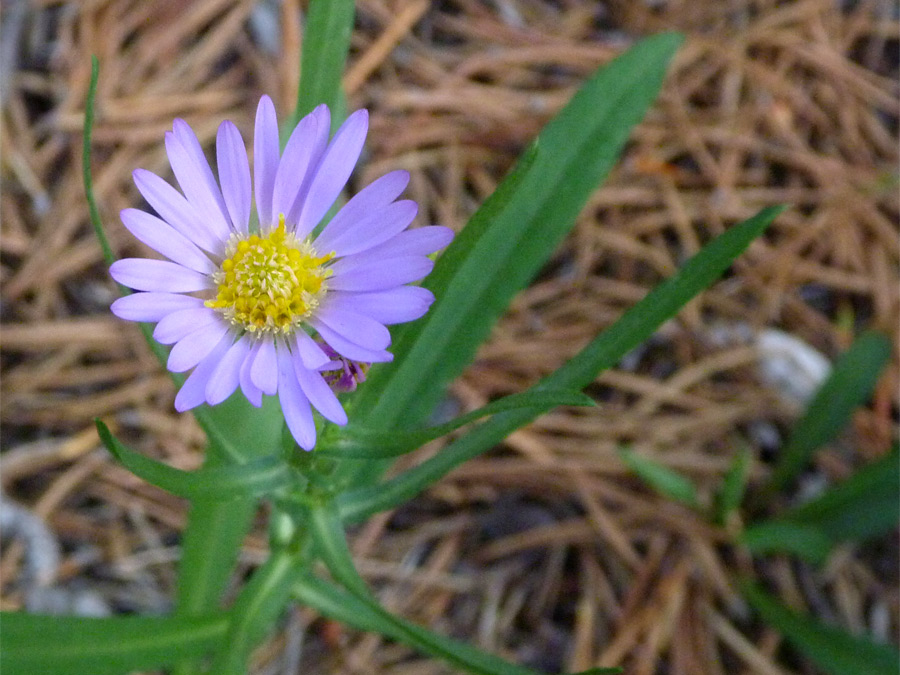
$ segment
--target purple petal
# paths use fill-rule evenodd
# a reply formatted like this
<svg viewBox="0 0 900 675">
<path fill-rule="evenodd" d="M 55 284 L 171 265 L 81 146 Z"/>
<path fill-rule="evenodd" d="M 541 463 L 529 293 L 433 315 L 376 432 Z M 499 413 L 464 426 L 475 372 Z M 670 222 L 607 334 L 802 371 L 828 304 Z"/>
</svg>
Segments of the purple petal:
<svg viewBox="0 0 900 675">
<path fill-rule="evenodd" d="M 205 399 L 211 405 L 216 405 L 224 401 L 232 395 L 238 386 L 240 372 L 251 346 L 249 338 L 244 336 L 232 345 L 222 358 L 212 374 L 205 389 Z"/>
<path fill-rule="evenodd" d="M 207 276 L 173 262 L 147 259 L 127 258 L 115 262 L 110 268 L 110 273 L 113 279 L 125 286 L 140 291 L 147 291 L 185 293 L 215 288 L 212 282 Z"/>
<path fill-rule="evenodd" d="M 110 308 L 113 313 L 120 318 L 131 321 L 158 322 L 167 315 L 180 310 L 191 309 L 199 309 L 203 307 L 203 300 L 192 296 L 168 293 L 140 292 L 120 298 L 113 302 Z"/>
<path fill-rule="evenodd" d="M 347 256 L 368 250 L 390 239 L 407 228 L 416 216 L 418 207 L 415 202 L 408 200 L 401 200 L 379 210 L 372 212 L 353 223 L 343 228 L 339 235 L 332 238 L 330 246 L 322 244 L 317 239 L 316 246 L 319 251 L 334 250 L 338 256 Z"/>
<path fill-rule="evenodd" d="M 329 387 L 320 373 L 306 369 L 298 358 L 294 357 L 293 362 L 295 374 L 303 392 L 313 406 L 328 420 L 339 425 L 347 424 L 347 415 L 333 391 Z"/>
<path fill-rule="evenodd" d="M 321 104 L 311 113 L 302 119 L 292 133 L 279 164 L 275 180 L 273 196 L 273 216 L 285 215 L 286 223 L 292 226 L 297 222 L 306 192 L 310 185 L 316 164 L 320 159 L 328 140 L 330 117 L 327 106 Z"/>
<path fill-rule="evenodd" d="M 223 321 L 217 321 L 199 328 L 176 343 L 170 352 L 167 364 L 167 368 L 172 372 L 184 372 L 195 366 L 211 352 L 225 335 L 229 333 L 229 325 Z"/>
<path fill-rule="evenodd" d="M 336 291 L 328 293 L 327 302 L 329 307 L 361 313 L 385 325 L 397 324 L 415 320 L 423 316 L 434 301 L 434 295 L 425 288 L 414 286 L 401 286 L 390 290 L 368 293 L 348 293 Z"/>
<path fill-rule="evenodd" d="M 327 304 L 316 311 L 316 318 L 338 333 L 343 337 L 356 344 L 374 350 L 383 350 L 390 345 L 391 340 L 389 331 L 384 326 L 368 316 L 354 312 L 345 310 Z"/>
<path fill-rule="evenodd" d="M 334 202 L 350 176 L 362 149 L 368 126 L 368 113 L 364 109 L 351 114 L 338 131 L 326 150 L 319 164 L 303 205 L 295 233 L 300 238 L 305 237 L 320 221 Z"/>
<path fill-rule="evenodd" d="M 402 232 L 388 240 L 356 256 L 352 256 L 354 260 L 392 258 L 422 255 L 428 255 L 445 247 L 452 241 L 454 234 L 451 229 L 440 226 L 426 226 Z"/>
<path fill-rule="evenodd" d="M 274 339 L 264 338 L 260 340 L 260 347 L 250 367 L 250 380 L 267 395 L 273 395 L 277 392 L 278 376 Z"/>
<path fill-rule="evenodd" d="M 314 327 L 325 341 L 337 352 L 347 358 L 352 360 L 371 363 L 380 362 L 387 362 L 393 360 L 393 355 L 383 350 L 371 350 L 356 344 L 348 340 L 322 322 L 312 317 L 307 322 Z"/>
<path fill-rule="evenodd" d="M 364 188 L 350 199 L 327 225 L 315 242 L 316 250 L 327 251 L 335 250 L 340 255 L 349 255 L 350 251 L 344 252 L 338 249 L 338 241 L 344 241 L 347 229 L 355 230 L 360 222 L 391 204 L 405 189 L 409 181 L 409 173 L 401 170 L 388 173 Z"/>
<path fill-rule="evenodd" d="M 174 344 L 200 328 L 223 320 L 221 316 L 213 310 L 205 307 L 185 309 L 171 313 L 161 319 L 154 330 L 153 337 L 162 344 Z"/>
<path fill-rule="evenodd" d="M 328 281 L 328 289 L 335 290 L 365 292 L 384 290 L 424 278 L 432 270 L 434 263 L 428 258 L 421 256 L 408 256 L 381 260 L 363 262 L 346 258 L 340 260 L 331 267 L 334 275 Z"/>
<path fill-rule="evenodd" d="M 226 243 L 212 232 L 187 199 L 163 179 L 149 171 L 137 168 L 132 175 L 138 190 L 160 217 L 199 247 L 221 257 Z"/>
<path fill-rule="evenodd" d="M 239 380 L 241 389 L 248 401 L 253 405 L 258 408 L 262 405 L 262 391 L 252 381 L 250 375 L 250 369 L 262 343 L 257 340 L 250 348 L 249 353 L 245 359 L 239 373 Z"/>
<path fill-rule="evenodd" d="M 192 144 L 187 148 L 181 138 L 186 136 L 185 130 L 186 124 L 181 120 L 175 120 L 175 128 L 181 130 L 180 136 L 170 131 L 165 134 L 165 144 L 170 163 L 180 187 L 189 201 L 214 233 L 219 240 L 226 241 L 232 232 L 218 186 L 210 185 L 214 180 L 208 164 L 200 149 L 199 158 Z M 187 129 L 196 143 L 196 138 L 188 127 Z"/>
<path fill-rule="evenodd" d="M 248 233 L 252 197 L 250 171 L 246 149 L 240 132 L 231 121 L 223 121 L 218 130 L 216 147 L 218 172 L 224 201 L 234 230 L 241 233 Z"/>
<path fill-rule="evenodd" d="M 329 362 L 329 358 L 321 348 L 309 335 L 302 331 L 298 331 L 295 335 L 295 339 L 292 348 L 292 352 L 300 356 L 303 366 L 308 369 L 316 370 L 325 364 Z"/>
<path fill-rule="evenodd" d="M 162 220 L 148 213 L 132 208 L 122 210 L 120 216 L 125 227 L 139 240 L 174 262 L 201 273 L 210 274 L 216 272 L 216 267 L 209 258 L 186 237 Z"/>
<path fill-rule="evenodd" d="M 268 96 L 262 96 L 258 106 L 255 123 L 254 138 L 254 179 L 255 199 L 260 225 L 265 226 L 274 224 L 272 209 L 272 198 L 276 172 L 279 165 L 280 148 L 278 127 L 274 105 Z"/>
<path fill-rule="evenodd" d="M 177 411 L 184 412 L 197 406 L 205 401 L 205 390 L 209 379 L 220 360 L 231 344 L 232 336 L 226 335 L 214 347 L 210 353 L 201 361 L 197 367 L 185 381 L 175 398 L 175 407 Z"/>
<path fill-rule="evenodd" d="M 285 348 L 278 348 L 277 353 L 277 359 L 279 386 L 279 399 L 286 423 L 293 437 L 304 450 L 311 450 L 315 446 L 316 436 L 316 430 L 309 402 L 303 393 L 296 377 L 290 352 Z"/>
</svg>

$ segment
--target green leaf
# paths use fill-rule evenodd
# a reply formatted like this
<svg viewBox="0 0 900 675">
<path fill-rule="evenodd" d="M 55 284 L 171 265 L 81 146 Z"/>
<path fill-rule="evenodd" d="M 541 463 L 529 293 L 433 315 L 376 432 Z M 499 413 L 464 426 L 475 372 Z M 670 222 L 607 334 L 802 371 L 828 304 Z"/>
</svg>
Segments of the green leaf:
<svg viewBox="0 0 900 675">
<path fill-rule="evenodd" d="M 405 621 L 385 610 L 371 594 L 355 568 L 336 504 L 329 502 L 316 505 L 309 509 L 309 526 L 316 550 L 331 574 L 350 592 L 352 600 L 342 600 L 340 604 L 345 608 L 352 607 L 351 617 L 341 612 L 339 619 L 356 626 L 361 619 L 365 628 L 401 640 L 426 653 L 434 655 L 470 672 L 486 675 L 537 675 L 536 671 L 509 663 L 499 658 L 442 637 L 428 630 Z M 304 576 L 294 587 L 294 593 L 300 596 L 301 601 L 311 604 L 317 599 L 321 602 L 323 590 L 328 594 L 329 588 L 311 576 Z M 331 612 L 322 612 L 334 616 Z"/>
<path fill-rule="evenodd" d="M 733 458 L 731 465 L 716 496 L 716 521 L 721 525 L 725 524 L 730 514 L 739 508 L 743 500 L 749 476 L 752 458 L 750 450 L 745 446 L 740 448 Z"/>
<path fill-rule="evenodd" d="M 218 675 L 243 675 L 247 672 L 248 662 L 251 652 L 272 626 L 290 601 L 290 589 L 297 581 L 305 566 L 306 558 L 303 552 L 294 552 L 284 549 L 277 549 L 272 551 L 265 563 L 255 570 L 250 580 L 242 589 L 234 605 L 222 649 L 217 652 L 210 672 Z"/>
<path fill-rule="evenodd" d="M 349 48 L 354 19 L 355 8 L 353 0 L 311 0 L 307 14 L 303 35 L 300 78 L 297 105 L 290 126 L 292 130 L 302 117 L 311 112 L 318 105 L 325 102 L 331 110 L 333 127 L 343 118 L 344 102 L 341 81 Z"/>
<path fill-rule="evenodd" d="M 897 505 L 900 500 L 900 456 L 896 448 L 885 457 L 862 468 L 852 476 L 814 500 L 788 511 L 776 520 L 761 523 L 749 528 L 743 535 L 744 542 L 754 553 L 781 552 L 795 553 L 815 563 L 823 563 L 834 546 L 846 540 L 862 541 L 882 535 L 894 529 L 900 519 Z"/>
<path fill-rule="evenodd" d="M 370 597 L 359 597 L 313 575 L 306 575 L 292 587 L 292 593 L 298 601 L 333 619 L 366 631 L 377 632 L 410 646 L 424 653 L 437 657 L 467 672 L 483 675 L 541 675 L 538 671 L 509 663 L 501 658 L 479 650 L 466 643 L 447 638 L 389 613 Z M 605 672 L 616 673 L 617 668 Z"/>
<path fill-rule="evenodd" d="M 857 338 L 848 350 L 837 360 L 830 375 L 817 392 L 804 415 L 795 426 L 781 453 L 769 486 L 770 490 L 780 489 L 797 476 L 808 463 L 814 451 L 835 437 L 847 425 L 854 410 L 870 397 L 882 371 L 890 357 L 891 341 L 887 336 L 876 332 L 867 332 Z"/>
<path fill-rule="evenodd" d="M 877 643 L 865 637 L 851 635 L 840 629 L 826 625 L 808 616 L 789 610 L 768 594 L 752 584 L 741 584 L 741 591 L 763 620 L 781 632 L 791 645 L 829 675 L 895 675 L 900 669 L 900 656 L 896 649 L 886 644 Z"/>
<path fill-rule="evenodd" d="M 882 458 L 863 467 L 850 477 L 812 501 L 788 511 L 783 517 L 787 520 L 817 526 L 834 542 L 846 540 L 861 541 L 887 533 L 896 527 L 900 516 L 898 505 L 900 501 L 900 455 L 895 447 L 893 451 Z"/>
<path fill-rule="evenodd" d="M 532 391 L 544 389 L 580 389 L 591 383 L 599 373 L 614 365 L 626 354 L 644 341 L 659 327 L 702 290 L 712 284 L 783 209 L 779 207 L 769 207 L 753 217 L 731 228 L 711 242 L 684 264 L 681 270 L 653 290 L 561 368 L 543 380 Z M 531 421 L 535 414 L 527 409 L 500 413 L 455 441 L 435 456 L 394 478 L 376 485 L 361 487 L 343 494 L 339 499 L 344 520 L 356 521 L 381 510 L 389 509 L 411 498 L 467 460 L 477 456 L 499 442 L 514 430 Z"/>
<path fill-rule="evenodd" d="M 699 507 L 696 489 L 693 483 L 680 474 L 655 461 L 637 454 L 628 448 L 620 448 L 618 454 L 627 467 L 651 487 L 662 495 L 685 504 L 693 508 Z"/>
<path fill-rule="evenodd" d="M 40 615 L 4 611 L 1 616 L 3 648 L 0 652 L 0 670 L 5 675 L 110 675 L 163 668 L 182 658 L 204 656 L 218 646 L 225 633 L 229 615 L 221 612 L 211 616 L 187 618 L 171 617 L 138 617 L 92 618 Z"/>
<path fill-rule="evenodd" d="M 496 213 L 492 213 L 489 227 L 478 233 L 476 247 L 466 238 L 456 247 L 467 248 L 463 261 L 451 245 L 448 252 L 453 278 L 445 283 L 440 259 L 436 273 L 445 287 L 421 325 L 411 330 L 415 341 L 407 352 L 402 333 L 398 336 L 399 354 L 393 365 L 373 369 L 372 376 L 354 407 L 368 425 L 390 428 L 400 420 L 415 423 L 424 419 L 439 401 L 447 384 L 463 370 L 510 301 L 537 273 L 572 226 L 583 205 L 612 168 L 631 131 L 657 96 L 668 63 L 683 38 L 675 34 L 661 34 L 642 41 L 597 72 L 539 135 L 537 158 Z"/>
<path fill-rule="evenodd" d="M 755 556 L 771 553 L 792 553 L 817 565 L 825 562 L 832 547 L 832 542 L 823 530 L 814 525 L 781 520 L 762 523 L 747 528 L 741 535 L 741 540 Z"/>
<path fill-rule="evenodd" d="M 257 509 L 257 495 L 250 495 L 228 499 L 197 498 L 192 503 L 188 515 L 188 524 L 183 537 L 177 584 L 177 614 L 188 616 L 212 611 L 220 606 L 222 596 L 231 578 L 239 552 Z M 256 409 L 238 392 L 220 405 L 213 408 L 203 405 L 192 411 L 206 433 L 209 441 L 202 471 L 219 470 L 242 471 L 245 462 L 267 462 L 280 455 L 280 433 L 284 424 L 277 398 L 264 397 L 262 409 Z M 192 663 L 178 663 L 175 675 L 192 675 L 198 671 Z"/>
<path fill-rule="evenodd" d="M 433 271 L 427 276 L 422 285 L 433 293 L 436 298 L 441 298 L 463 264 L 476 248 L 494 221 L 506 208 L 517 192 L 521 183 L 532 167 L 538 155 L 537 139 L 522 155 L 516 164 L 493 193 L 479 207 L 462 230 L 438 259 Z M 423 319 L 395 328 L 391 350 L 395 357 L 391 365 L 380 365 L 369 373 L 366 385 L 359 390 L 351 401 L 354 416 L 362 416 L 376 404 L 382 392 L 396 375 L 397 366 L 405 360 L 408 353 L 418 341 L 428 321 L 428 315 Z"/>
<path fill-rule="evenodd" d="M 291 484 L 292 479 L 290 468 L 279 456 L 264 457 L 245 464 L 200 469 L 195 471 L 184 471 L 149 458 L 130 449 L 115 438 L 102 421 L 95 420 L 101 441 L 116 459 L 133 473 L 146 481 L 178 496 L 191 499 L 207 499 L 224 500 L 236 497 L 257 497 L 271 494 Z"/>
<path fill-rule="evenodd" d="M 351 425 L 333 431 L 331 436 L 316 448 L 316 454 L 345 458 L 372 459 L 396 457 L 412 451 L 431 441 L 450 433 L 481 418 L 510 410 L 529 409 L 537 415 L 559 406 L 594 406 L 594 400 L 581 392 L 568 390 L 542 390 L 519 393 L 507 396 L 444 424 L 413 431 L 386 431 Z"/>
</svg>

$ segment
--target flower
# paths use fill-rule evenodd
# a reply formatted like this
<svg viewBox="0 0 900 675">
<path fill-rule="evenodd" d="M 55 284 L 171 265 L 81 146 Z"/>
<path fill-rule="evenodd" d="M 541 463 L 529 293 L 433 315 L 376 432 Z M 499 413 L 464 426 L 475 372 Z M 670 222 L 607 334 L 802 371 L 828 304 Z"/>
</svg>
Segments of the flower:
<svg viewBox="0 0 900 675">
<path fill-rule="evenodd" d="M 325 378 L 335 367 L 334 354 L 347 361 L 371 363 L 391 361 L 389 325 L 422 317 L 434 299 L 428 290 L 407 284 L 423 279 L 434 266 L 428 255 L 446 246 L 453 237 L 449 228 L 434 226 L 407 229 L 417 213 L 416 202 L 398 199 L 410 180 L 406 171 L 394 171 L 376 180 L 352 197 L 323 228 L 318 227 L 346 184 L 359 156 L 369 126 L 365 109 L 351 114 L 329 142 L 330 112 L 323 104 L 299 122 L 281 155 L 273 101 L 264 95 L 258 105 L 255 127 L 253 193 L 257 218 L 252 218 L 251 173 L 243 140 L 235 124 L 225 120 L 219 127 L 216 142 L 217 180 L 192 129 L 178 118 L 164 139 L 169 160 L 182 193 L 150 171 L 138 169 L 133 174 L 137 188 L 158 215 L 131 208 L 121 211 L 121 220 L 130 233 L 169 260 L 131 258 L 116 261 L 109 271 L 116 281 L 138 292 L 114 301 L 111 310 L 122 319 L 157 323 L 153 338 L 172 347 L 166 366 L 174 373 L 192 370 L 175 398 L 176 410 L 185 411 L 205 402 L 216 406 L 239 389 L 254 406 L 261 406 L 263 394 L 278 395 L 287 425 L 299 445 L 308 451 L 315 446 L 316 432 L 311 406 L 335 424 L 346 425 L 347 415 Z"/>
</svg>

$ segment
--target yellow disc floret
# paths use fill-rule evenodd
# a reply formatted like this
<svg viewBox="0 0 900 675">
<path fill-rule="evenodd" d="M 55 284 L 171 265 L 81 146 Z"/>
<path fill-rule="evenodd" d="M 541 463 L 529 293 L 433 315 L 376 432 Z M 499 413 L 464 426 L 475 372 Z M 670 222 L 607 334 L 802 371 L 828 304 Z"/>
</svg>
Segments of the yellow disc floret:
<svg viewBox="0 0 900 675">
<path fill-rule="evenodd" d="M 240 328 L 257 335 L 290 333 L 315 309 L 325 291 L 325 281 L 331 272 L 324 266 L 335 254 L 318 255 L 309 242 L 301 242 L 292 234 L 286 232 L 282 214 L 278 226 L 262 236 L 256 234 L 234 241 L 229 245 L 226 258 L 213 278 L 218 287 L 215 299 L 206 301 L 206 306 L 220 311 L 224 317 Z"/>
</svg>

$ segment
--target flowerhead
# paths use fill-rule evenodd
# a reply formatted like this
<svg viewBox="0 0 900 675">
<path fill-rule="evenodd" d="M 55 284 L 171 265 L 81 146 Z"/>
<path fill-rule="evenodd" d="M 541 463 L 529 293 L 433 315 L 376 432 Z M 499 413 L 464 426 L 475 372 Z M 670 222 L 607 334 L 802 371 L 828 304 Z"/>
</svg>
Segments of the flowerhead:
<svg viewBox="0 0 900 675">
<path fill-rule="evenodd" d="M 434 265 L 427 256 L 447 245 L 453 236 L 448 228 L 433 226 L 407 230 L 418 210 L 415 202 L 398 199 L 410 179 L 406 171 L 394 171 L 372 182 L 349 200 L 324 227 L 319 227 L 349 178 L 362 149 L 369 121 L 365 110 L 354 112 L 330 139 L 330 112 L 323 104 L 299 122 L 281 154 L 275 110 L 270 98 L 263 96 L 256 112 L 253 179 L 240 130 L 228 120 L 219 126 L 216 142 L 216 178 L 192 129 L 181 119 L 165 137 L 166 151 L 181 192 L 156 175 L 140 168 L 134 172 L 135 184 L 157 215 L 126 208 L 120 215 L 128 231 L 168 260 L 131 258 L 115 262 L 110 271 L 116 281 L 138 292 L 113 302 L 112 312 L 126 320 L 155 322 L 154 339 L 172 346 L 167 365 L 172 372 L 192 371 L 176 396 L 175 407 L 182 412 L 205 402 L 216 406 L 239 389 L 252 404 L 260 407 L 263 395 L 278 395 L 287 425 L 299 445 L 308 450 L 315 446 L 316 433 L 311 406 L 335 424 L 345 424 L 348 418 L 331 387 L 336 359 L 348 364 L 391 361 L 389 325 L 422 317 L 434 299 L 428 290 L 409 284 L 425 277 Z"/>
</svg>

